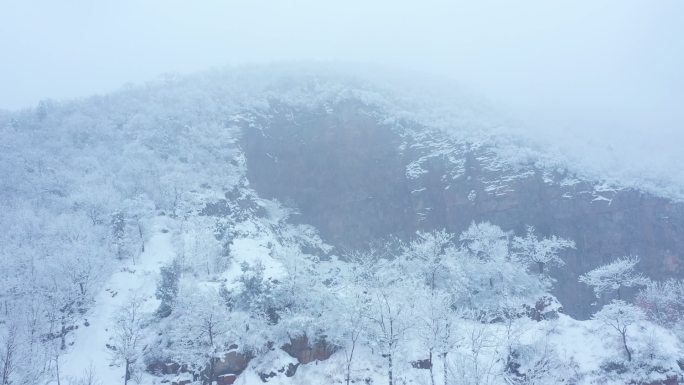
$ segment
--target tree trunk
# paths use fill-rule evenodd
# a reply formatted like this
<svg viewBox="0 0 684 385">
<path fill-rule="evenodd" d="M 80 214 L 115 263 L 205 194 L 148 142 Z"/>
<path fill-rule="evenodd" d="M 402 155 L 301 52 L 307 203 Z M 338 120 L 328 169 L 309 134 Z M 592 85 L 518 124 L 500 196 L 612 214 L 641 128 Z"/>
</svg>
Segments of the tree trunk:
<svg viewBox="0 0 684 385">
<path fill-rule="evenodd" d="M 141 252 L 144 253 L 145 251 L 145 247 L 143 235 L 141 224 L 138 221 L 138 226 L 139 234 L 141 241 Z"/>
<path fill-rule="evenodd" d="M 213 384 L 215 361 L 214 353 L 213 349 L 211 355 L 210 353 L 209 362 L 209 384 Z M 214 347 L 214 339 L 213 326 L 210 324 L 208 328 L 208 334 L 209 338 L 210 346 Z"/>
<path fill-rule="evenodd" d="M 447 358 L 447 354 L 446 352 L 442 354 L 443 360 L 443 376 L 444 376 L 443 380 L 443 384 L 446 385 L 447 385 L 448 382 L 447 377 L 447 361 L 446 356 Z"/>
<path fill-rule="evenodd" d="M 57 385 L 61 385 L 60 375 L 59 366 L 59 355 L 56 355 L 55 358 L 56 377 L 57 381 Z"/>
<path fill-rule="evenodd" d="M 2 385 L 8 385 L 9 383 L 9 378 L 11 370 L 12 361 L 11 352 L 9 349 L 6 353 L 6 357 L 4 358 L 4 362 L 2 376 Z"/>
<path fill-rule="evenodd" d="M 2 385 L 9 385 L 9 378 L 13 369 L 13 357 L 15 350 L 15 336 L 14 329 L 10 328 L 5 344 L 5 357 L 3 357 L 2 380 Z"/>
<path fill-rule="evenodd" d="M 66 327 L 64 323 L 62 323 L 61 328 L 60 338 L 61 340 L 60 348 L 61 350 L 65 350 L 66 348 L 65 335 L 66 337 Z"/>
<path fill-rule="evenodd" d="M 539 274 L 542 275 L 544 271 L 544 264 L 545 266 L 544 262 L 537 262 L 539 271 Z"/>
<path fill-rule="evenodd" d="M 388 375 L 389 385 L 393 385 L 393 367 L 392 354 L 390 353 L 387 355 L 388 359 Z"/>
<path fill-rule="evenodd" d="M 624 349 L 627 354 L 628 360 L 628 362 L 631 362 L 632 356 L 631 358 L 631 353 L 627 345 L 626 340 L 626 331 L 622 331 L 624 332 L 621 332 L 622 340 Z"/>
<path fill-rule="evenodd" d="M 130 360 L 126 359 L 125 362 L 125 370 L 124 385 L 127 385 L 127 383 L 130 378 Z"/>
<path fill-rule="evenodd" d="M 433 361 L 432 356 L 433 358 L 433 353 L 432 349 L 430 349 L 429 354 L 429 367 L 430 375 L 431 385 L 435 385 L 435 382 L 433 368 Z"/>
<path fill-rule="evenodd" d="M 348 357 L 347 355 L 346 370 L 346 385 L 350 385 L 351 365 L 353 358 L 355 347 L 356 342 L 356 338 L 352 336 L 352 341 L 351 352 L 350 350 Z"/>
<path fill-rule="evenodd" d="M 346 367 L 346 377 L 345 379 L 346 385 L 349 385 L 350 383 L 350 363 L 348 360 Z"/>
<path fill-rule="evenodd" d="M 209 378 L 209 384 L 213 384 L 214 377 L 215 373 L 215 358 L 210 356 Z"/>
</svg>

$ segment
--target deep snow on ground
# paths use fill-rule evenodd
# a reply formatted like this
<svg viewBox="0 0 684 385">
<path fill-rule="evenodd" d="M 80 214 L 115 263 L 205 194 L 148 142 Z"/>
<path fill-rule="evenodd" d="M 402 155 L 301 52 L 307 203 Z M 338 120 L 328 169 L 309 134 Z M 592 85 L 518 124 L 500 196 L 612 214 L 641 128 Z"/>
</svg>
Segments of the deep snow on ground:
<svg viewBox="0 0 684 385">
<path fill-rule="evenodd" d="M 118 309 L 134 297 L 144 300 L 143 309 L 149 317 L 157 309 L 158 303 L 154 296 L 160 266 L 171 261 L 178 251 L 174 248 L 180 243 L 173 238 L 180 236 L 177 220 L 162 216 L 147 221 L 145 252 L 133 260 L 122 261 L 119 271 L 113 274 L 97 297 L 87 316 L 89 327 L 81 325 L 71 336 L 72 343 L 67 353 L 60 360 L 62 379 L 75 380 L 83 376 L 86 370 L 91 369 L 102 385 L 118 385 L 123 383 L 123 366 L 113 365 L 111 351 L 105 346 L 111 342 L 111 332 Z M 523 318 L 515 322 L 515 343 L 550 347 L 569 368 L 567 375 L 576 374 L 578 385 L 603 384 L 623 384 L 626 378 L 618 376 L 610 380 L 603 376 L 600 366 L 606 362 L 619 362 L 624 359 L 618 339 L 613 332 L 593 320 L 578 321 L 561 314 L 558 319 L 538 322 Z M 297 360 L 278 348 L 253 358 L 246 370 L 238 377 L 236 384 L 261 384 L 260 373 L 277 372 L 277 376 L 267 381 L 274 385 L 312 385 L 344 383 L 344 357 L 342 352 L 335 353 L 329 360 L 300 365 L 294 377 L 286 377 L 281 371 L 290 364 L 296 364 Z M 272 258 L 266 245 L 277 241 L 265 226 L 261 228 L 249 220 L 239 225 L 244 229 L 249 229 L 249 236 L 237 239 L 232 252 L 236 261 L 250 261 L 259 260 L 264 264 L 267 276 L 278 277 L 283 274 L 281 264 Z M 648 344 L 656 343 L 665 357 L 663 362 L 669 364 L 682 354 L 682 348 L 671 333 L 648 322 L 630 328 L 630 343 L 638 352 L 647 351 Z M 415 336 L 409 336 L 400 349 L 402 360 L 395 362 L 395 376 L 398 384 L 430 384 L 428 370 L 411 368 L 408 361 L 426 358 Z M 368 347 L 359 345 L 353 367 L 353 378 L 375 384 L 386 383 L 386 362 Z M 472 365 L 468 338 L 473 331 L 481 330 L 482 325 L 465 322 L 459 329 L 463 336 L 460 344 L 448 361 L 449 384 L 457 380 L 464 366 Z M 187 374 L 158 376 L 145 373 L 129 383 L 156 384 L 187 378 Z M 483 378 L 482 384 L 504 384 L 508 381 L 498 374 Z M 503 339 L 506 332 L 503 324 L 489 327 L 486 332 Z M 495 350 L 485 348 L 480 358 L 483 364 L 497 364 L 486 357 L 495 357 Z M 443 384 L 442 361 L 435 359 L 435 381 Z M 239 275 L 239 269 L 230 269 L 221 276 L 229 283 Z M 205 288 L 213 290 L 215 284 L 207 280 Z M 153 328 L 143 330 L 150 333 Z"/>
<path fill-rule="evenodd" d="M 123 383 L 124 368 L 112 365 L 112 352 L 106 345 L 111 344 L 112 332 L 116 315 L 123 306 L 135 297 L 145 302 L 141 309 L 149 316 L 157 309 L 158 302 L 155 298 L 155 291 L 160 266 L 172 260 L 176 253 L 172 245 L 175 222 L 167 217 L 159 216 L 150 220 L 147 232 L 149 237 L 145 245 L 145 251 L 134 260 L 127 260 L 122 262 L 118 271 L 112 275 L 96 298 L 94 306 L 88 311 L 87 319 L 89 326 L 81 325 L 73 334 L 73 344 L 61 359 L 60 368 L 64 379 L 75 379 L 83 376 L 85 371 L 91 368 L 103 385 L 118 385 Z"/>
</svg>

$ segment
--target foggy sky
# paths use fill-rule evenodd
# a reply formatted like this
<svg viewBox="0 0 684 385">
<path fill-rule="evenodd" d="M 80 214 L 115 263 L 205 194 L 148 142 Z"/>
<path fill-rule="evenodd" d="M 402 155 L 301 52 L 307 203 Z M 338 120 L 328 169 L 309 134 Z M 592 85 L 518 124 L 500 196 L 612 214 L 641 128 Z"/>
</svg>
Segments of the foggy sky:
<svg viewBox="0 0 684 385">
<path fill-rule="evenodd" d="M 578 135 L 605 144 L 609 138 L 617 138 L 616 147 L 639 149 L 643 143 L 656 149 L 663 163 L 676 154 L 684 135 L 684 2 L 676 0 L 496 1 L 419 1 L 223 0 L 189 1 L 173 0 L 63 1 L 0 0 L 0 108 L 13 109 L 34 105 L 42 98 L 71 98 L 115 90 L 127 82 L 140 83 L 167 72 L 190 72 L 222 65 L 300 60 L 363 62 L 430 73 L 452 79 L 495 101 L 523 124 L 545 134 L 571 138 Z"/>
</svg>

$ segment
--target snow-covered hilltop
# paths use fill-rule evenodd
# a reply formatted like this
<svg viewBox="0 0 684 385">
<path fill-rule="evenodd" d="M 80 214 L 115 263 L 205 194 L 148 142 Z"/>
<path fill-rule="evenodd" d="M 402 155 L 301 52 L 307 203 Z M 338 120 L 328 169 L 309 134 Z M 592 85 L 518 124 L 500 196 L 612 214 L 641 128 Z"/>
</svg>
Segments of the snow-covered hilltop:
<svg viewBox="0 0 684 385">
<path fill-rule="evenodd" d="M 408 87 L 391 79 L 302 66 L 209 72 L 187 77 L 170 77 L 149 85 L 73 102 L 42 101 L 35 109 L 0 114 L 0 222 L 4 230 L 0 236 L 0 384 L 262 384 L 438 384 L 673 384 L 682 378 L 684 311 L 684 233 L 684 209 L 675 183 L 664 189 L 646 179 L 617 179 L 543 151 L 516 136 L 470 95 L 439 92 L 429 83 Z"/>
</svg>

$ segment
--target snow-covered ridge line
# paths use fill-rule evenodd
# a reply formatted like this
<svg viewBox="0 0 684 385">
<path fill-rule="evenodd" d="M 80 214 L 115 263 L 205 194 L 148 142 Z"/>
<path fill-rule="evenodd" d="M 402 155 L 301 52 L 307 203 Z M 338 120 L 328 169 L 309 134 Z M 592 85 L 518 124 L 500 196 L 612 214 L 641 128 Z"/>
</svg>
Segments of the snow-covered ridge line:
<svg viewBox="0 0 684 385">
<path fill-rule="evenodd" d="M 231 69 L 217 69 L 187 76 L 167 75 L 161 79 L 141 86 L 132 86 L 115 93 L 67 102 L 43 101 L 36 109 L 0 114 L 0 130 L 6 130 L 28 115 L 59 109 L 64 117 L 95 114 L 116 115 L 117 104 L 138 104 L 141 112 L 146 109 L 150 112 L 173 118 L 190 126 L 209 117 L 226 116 L 250 110 L 266 110 L 272 100 L 277 100 L 294 108 L 318 108 L 333 105 L 341 101 L 353 99 L 380 110 L 385 123 L 395 125 L 407 121 L 447 133 L 458 142 L 468 142 L 475 146 L 489 146 L 496 152 L 504 163 L 524 165 L 533 164 L 540 168 L 549 170 L 564 169 L 582 179 L 612 186 L 617 189 L 632 188 L 659 196 L 680 201 L 684 200 L 684 183 L 679 183 L 675 176 L 653 171 L 650 175 L 636 174 L 631 169 L 610 169 L 600 164 L 588 164 L 579 156 L 546 146 L 525 134 L 525 130 L 512 125 L 492 107 L 473 94 L 449 84 L 418 75 L 412 80 L 401 79 L 400 74 L 375 70 L 340 68 L 333 66 L 300 64 Z"/>
</svg>

